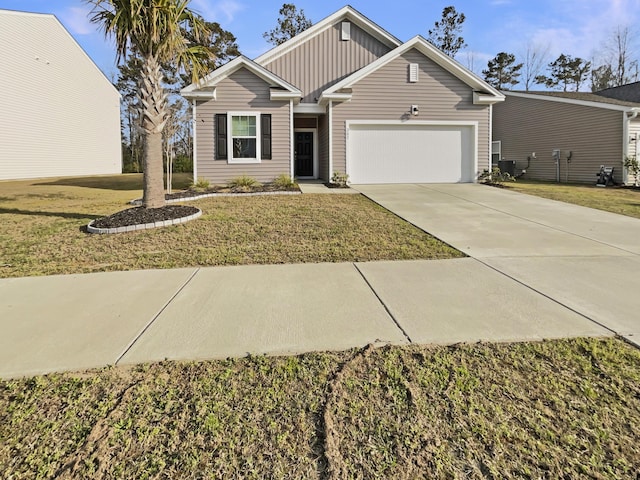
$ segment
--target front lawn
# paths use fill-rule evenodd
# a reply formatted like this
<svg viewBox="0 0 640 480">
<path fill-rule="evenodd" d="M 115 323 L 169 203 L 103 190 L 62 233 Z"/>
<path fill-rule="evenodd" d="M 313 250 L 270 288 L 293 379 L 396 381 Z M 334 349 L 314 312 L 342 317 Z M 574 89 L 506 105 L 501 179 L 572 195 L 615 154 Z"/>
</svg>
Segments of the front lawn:
<svg viewBox="0 0 640 480">
<path fill-rule="evenodd" d="M 482 344 L 445 347 L 389 347 L 278 358 L 256 357 L 197 363 L 165 363 L 30 378 L 0 382 L 0 477 L 16 479 L 59 478 L 343 479 L 434 478 L 638 478 L 640 459 L 640 351 L 616 339 L 576 339 L 524 344 Z"/>
<path fill-rule="evenodd" d="M 519 192 L 602 210 L 638 218 L 640 218 L 640 189 L 609 187 L 604 188 L 595 186 L 595 180 L 593 185 L 583 185 L 539 182 L 522 180 L 516 182 L 504 183 L 508 188 Z"/>
<path fill-rule="evenodd" d="M 211 198 L 183 203 L 196 206 L 204 211 L 201 218 L 183 225 L 116 235 L 89 235 L 82 230 L 91 220 L 128 208 L 127 202 L 141 195 L 141 175 L 122 175 L 113 177 L 100 177 L 0 182 L 0 277 L 60 274 L 121 270 L 226 265 L 448 258 L 463 256 L 459 252 L 402 220 L 360 195 L 281 195 Z M 186 177 L 180 180 L 186 186 Z"/>
</svg>

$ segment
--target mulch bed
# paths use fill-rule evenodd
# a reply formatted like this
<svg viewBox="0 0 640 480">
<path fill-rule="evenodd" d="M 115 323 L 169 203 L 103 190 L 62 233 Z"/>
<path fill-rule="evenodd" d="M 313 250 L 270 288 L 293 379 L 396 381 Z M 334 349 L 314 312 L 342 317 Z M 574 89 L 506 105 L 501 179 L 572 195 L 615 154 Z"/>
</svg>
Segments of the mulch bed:
<svg viewBox="0 0 640 480">
<path fill-rule="evenodd" d="M 152 208 L 136 207 L 127 209 L 108 216 L 97 219 L 91 224 L 97 228 L 113 228 L 137 225 L 141 225 L 186 217 L 194 214 L 198 212 L 197 208 L 191 206 L 175 205 L 167 205 L 159 208 Z"/>
<path fill-rule="evenodd" d="M 192 188 L 185 190 L 169 194 L 165 194 L 165 199 L 167 200 L 191 198 L 197 196 L 215 193 L 235 193 L 239 194 L 246 193 L 275 192 L 284 192 L 286 191 L 299 192 L 300 190 L 297 186 L 289 188 L 280 187 L 270 184 L 266 184 L 247 187 L 236 187 L 232 188 L 225 186 L 214 186 L 204 189 L 196 189 Z"/>
</svg>

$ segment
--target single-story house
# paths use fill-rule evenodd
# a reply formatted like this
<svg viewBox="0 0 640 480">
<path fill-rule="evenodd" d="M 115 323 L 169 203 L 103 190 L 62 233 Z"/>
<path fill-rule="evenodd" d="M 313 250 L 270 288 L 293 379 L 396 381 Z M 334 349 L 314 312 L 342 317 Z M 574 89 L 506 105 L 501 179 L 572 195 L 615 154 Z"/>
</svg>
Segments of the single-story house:
<svg viewBox="0 0 640 480">
<path fill-rule="evenodd" d="M 515 161 L 515 174 L 527 170 L 523 178 L 572 183 L 594 183 L 602 165 L 614 168 L 614 180 L 618 183 L 632 183 L 633 179 L 623 166 L 625 157 L 639 155 L 637 145 L 640 140 L 640 104 L 585 92 L 506 92 L 506 100 L 493 109 L 493 144 L 492 156 L 494 166 L 500 160 Z"/>
<path fill-rule="evenodd" d="M 120 127 L 120 94 L 54 15 L 0 10 L 0 149 L 0 180 L 121 173 L 122 155 Z"/>
<path fill-rule="evenodd" d="M 351 7 L 346 6 L 308 29 L 253 60 L 241 55 L 183 90 L 182 95 L 192 101 L 195 139 L 194 177 L 201 177 L 215 183 L 224 183 L 233 177 L 245 174 L 266 182 L 283 173 L 299 179 L 330 179 L 334 173 L 348 174 L 351 183 L 473 182 L 490 163 L 492 105 L 505 99 L 502 94 L 418 35 L 404 43 Z"/>
</svg>

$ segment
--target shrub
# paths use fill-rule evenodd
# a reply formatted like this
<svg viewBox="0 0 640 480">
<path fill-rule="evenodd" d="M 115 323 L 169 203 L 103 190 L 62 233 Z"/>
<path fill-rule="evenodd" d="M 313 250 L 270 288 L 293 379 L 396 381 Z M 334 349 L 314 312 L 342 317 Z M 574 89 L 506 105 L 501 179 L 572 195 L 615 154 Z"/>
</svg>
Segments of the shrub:
<svg viewBox="0 0 640 480">
<path fill-rule="evenodd" d="M 331 179 L 331 183 L 343 188 L 347 188 L 348 178 L 348 174 L 339 172 L 340 171 L 335 171 L 332 176 Z"/>
<path fill-rule="evenodd" d="M 634 176 L 634 184 L 636 187 L 640 186 L 640 162 L 635 157 L 629 156 L 625 157 L 624 165 L 628 170 L 628 172 Z"/>
<path fill-rule="evenodd" d="M 282 174 L 278 176 L 273 180 L 273 185 L 278 188 L 287 189 L 296 187 L 296 183 L 288 174 Z"/>
<path fill-rule="evenodd" d="M 192 182 L 190 186 L 191 189 L 196 190 L 206 190 L 210 188 L 210 184 L 209 180 L 202 178 L 198 178 L 196 182 Z"/>
<path fill-rule="evenodd" d="M 515 182 L 516 178 L 506 172 L 502 173 L 499 167 L 494 166 L 491 171 L 485 169 L 479 177 L 479 181 L 488 185 L 502 185 L 503 182 L 507 181 L 511 181 Z"/>
<path fill-rule="evenodd" d="M 234 189 L 249 190 L 253 187 L 258 187 L 262 185 L 254 178 L 246 175 L 242 175 L 231 179 L 228 183 L 228 187 Z"/>
</svg>

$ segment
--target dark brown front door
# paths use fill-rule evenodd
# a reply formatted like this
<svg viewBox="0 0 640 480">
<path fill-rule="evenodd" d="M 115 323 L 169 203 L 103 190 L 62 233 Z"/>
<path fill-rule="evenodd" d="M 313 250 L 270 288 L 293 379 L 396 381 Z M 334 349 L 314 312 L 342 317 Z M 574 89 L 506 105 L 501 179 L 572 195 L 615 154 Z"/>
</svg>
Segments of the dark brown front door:
<svg viewBox="0 0 640 480">
<path fill-rule="evenodd" d="M 314 175 L 313 166 L 314 161 L 313 156 L 313 132 L 295 132 L 295 176 L 300 177 L 310 177 Z"/>
</svg>

